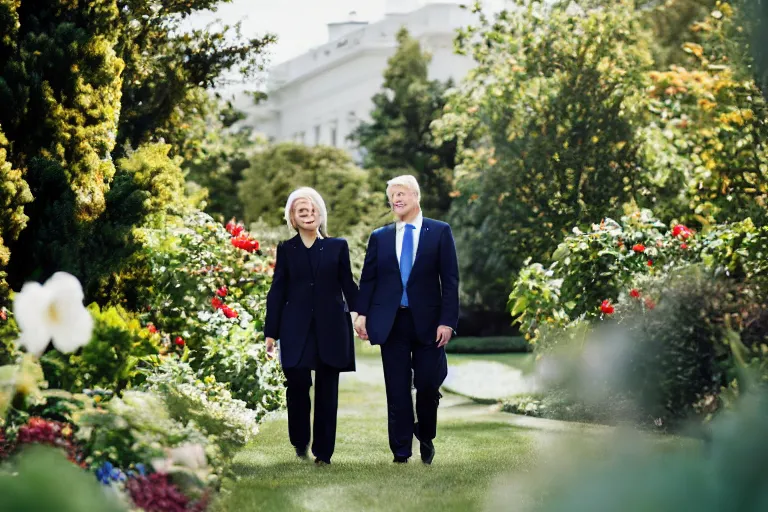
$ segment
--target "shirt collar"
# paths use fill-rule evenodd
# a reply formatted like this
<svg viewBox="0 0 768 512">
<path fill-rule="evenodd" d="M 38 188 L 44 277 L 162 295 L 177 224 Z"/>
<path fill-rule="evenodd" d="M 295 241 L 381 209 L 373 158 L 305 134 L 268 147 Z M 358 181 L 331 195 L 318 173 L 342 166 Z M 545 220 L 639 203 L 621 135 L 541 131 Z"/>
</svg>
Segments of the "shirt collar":
<svg viewBox="0 0 768 512">
<path fill-rule="evenodd" d="M 423 222 L 423 213 L 420 211 L 416 218 L 410 223 L 415 227 L 415 231 L 420 232 Z M 403 229 L 406 223 L 401 221 L 396 221 L 396 229 L 399 231 Z"/>
</svg>

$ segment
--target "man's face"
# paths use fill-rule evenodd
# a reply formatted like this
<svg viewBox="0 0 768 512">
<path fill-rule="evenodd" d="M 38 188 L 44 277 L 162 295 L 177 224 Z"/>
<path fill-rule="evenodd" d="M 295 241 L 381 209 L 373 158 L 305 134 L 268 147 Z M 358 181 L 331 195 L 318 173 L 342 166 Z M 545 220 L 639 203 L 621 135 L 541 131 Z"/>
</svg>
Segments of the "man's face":
<svg viewBox="0 0 768 512">
<path fill-rule="evenodd" d="M 398 217 L 403 218 L 407 217 L 415 211 L 418 207 L 418 201 L 415 192 L 406 187 L 397 185 L 390 188 L 390 201 L 393 211 Z"/>
<path fill-rule="evenodd" d="M 299 199 L 294 202 L 293 211 L 294 222 L 298 229 L 302 229 L 308 231 L 316 231 L 319 225 L 319 217 L 312 202 L 306 199 Z"/>
</svg>

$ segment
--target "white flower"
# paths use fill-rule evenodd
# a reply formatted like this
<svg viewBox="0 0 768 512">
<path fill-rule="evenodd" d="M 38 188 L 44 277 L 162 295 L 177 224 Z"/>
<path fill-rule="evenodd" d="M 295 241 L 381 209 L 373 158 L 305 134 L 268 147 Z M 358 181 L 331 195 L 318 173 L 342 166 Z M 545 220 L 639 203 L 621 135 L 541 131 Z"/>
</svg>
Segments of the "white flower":
<svg viewBox="0 0 768 512">
<path fill-rule="evenodd" d="M 57 272 L 46 281 L 44 285 L 34 282 L 26 282 L 14 299 L 13 312 L 21 332 L 18 344 L 25 347 L 28 352 L 39 356 L 43 353 L 52 338 L 54 347 L 64 353 L 73 352 L 90 341 L 94 322 L 91 315 L 82 303 L 84 295 L 80 282 L 73 275 L 63 272 Z"/>
</svg>

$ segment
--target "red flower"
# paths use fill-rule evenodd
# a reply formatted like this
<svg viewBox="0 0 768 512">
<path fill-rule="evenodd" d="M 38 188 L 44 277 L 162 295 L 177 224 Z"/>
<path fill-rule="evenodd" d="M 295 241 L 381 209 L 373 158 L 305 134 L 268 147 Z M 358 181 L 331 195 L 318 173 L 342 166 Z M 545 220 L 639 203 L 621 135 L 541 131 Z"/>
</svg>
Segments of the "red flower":
<svg viewBox="0 0 768 512">
<path fill-rule="evenodd" d="M 631 297 L 634 298 L 639 298 L 641 294 L 640 294 L 639 290 L 635 289 L 631 289 L 630 294 Z"/>
<path fill-rule="evenodd" d="M 0 310 L 0 319 L 5 320 L 7 319 L 7 315 L 5 310 L 3 309 L 4 310 Z"/>
<path fill-rule="evenodd" d="M 225 286 L 223 286 L 219 288 L 216 293 L 220 296 L 222 297 L 226 297 L 228 293 L 228 288 Z"/>
<path fill-rule="evenodd" d="M 651 298 L 646 298 L 645 300 L 645 304 L 648 309 L 651 310 L 655 308 L 657 306 Z"/>
<path fill-rule="evenodd" d="M 260 246 L 259 242 L 257 240 L 253 239 L 246 235 L 241 235 L 232 238 L 231 241 L 232 245 L 238 248 L 245 250 L 249 252 L 253 252 L 259 250 Z"/>
<path fill-rule="evenodd" d="M 686 243 L 682 243 L 680 247 L 681 247 L 681 249 L 685 250 L 689 248 L 689 247 Z"/>
<path fill-rule="evenodd" d="M 174 341 L 177 346 L 183 347 L 185 344 L 185 342 L 183 338 L 179 336 L 177 336 Z"/>
<path fill-rule="evenodd" d="M 226 305 L 222 306 L 222 311 L 227 318 L 235 318 L 239 317 L 237 312 Z"/>
<path fill-rule="evenodd" d="M 652 267 L 653 265 L 653 260 L 648 260 L 647 265 L 648 267 Z"/>
<path fill-rule="evenodd" d="M 220 309 L 225 304 L 217 297 L 213 297 L 211 300 L 211 305 L 212 305 L 214 309 Z"/>
<path fill-rule="evenodd" d="M 152 334 L 156 333 L 157 331 L 156 325 L 155 327 L 154 324 L 150 323 L 147 326 L 148 331 Z"/>
<path fill-rule="evenodd" d="M 601 304 L 600 308 L 602 313 L 609 315 L 613 314 L 615 310 L 614 306 L 611 304 L 610 300 L 604 300 Z"/>
<path fill-rule="evenodd" d="M 684 225 L 680 224 L 676 224 L 672 229 L 672 233 L 674 237 L 681 237 L 682 239 L 686 239 L 692 235 L 692 231 Z"/>
<path fill-rule="evenodd" d="M 645 252 L 646 247 L 642 244 L 637 244 L 632 247 L 632 250 L 635 252 L 641 253 Z"/>
</svg>

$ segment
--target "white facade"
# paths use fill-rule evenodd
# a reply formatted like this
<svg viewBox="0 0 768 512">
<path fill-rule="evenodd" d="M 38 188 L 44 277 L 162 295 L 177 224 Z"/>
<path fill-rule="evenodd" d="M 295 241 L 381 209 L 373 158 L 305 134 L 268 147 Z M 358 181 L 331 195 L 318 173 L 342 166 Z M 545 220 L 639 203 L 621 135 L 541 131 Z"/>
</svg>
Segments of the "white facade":
<svg viewBox="0 0 768 512">
<path fill-rule="evenodd" d="M 271 68 L 267 82 L 268 99 L 260 104 L 246 109 L 247 119 L 242 123 L 254 127 L 257 132 L 276 142 L 292 140 L 309 145 L 322 144 L 345 148 L 357 157 L 355 149 L 346 137 L 363 120 L 367 120 L 373 107 L 371 99 L 381 88 L 388 59 L 393 55 L 397 47 L 396 34 L 404 25 L 432 56 L 429 73 L 431 79 L 445 80 L 452 78 L 457 81 L 463 78 L 473 65 L 471 58 L 453 54 L 453 43 L 456 29 L 474 23 L 474 16 L 469 10 L 461 9 L 457 3 L 442 2 L 425 4 L 418 0 L 392 0 L 387 3 L 388 13 L 383 20 L 370 24 L 351 20 L 346 22 L 329 24 L 329 41 L 300 56 Z"/>
</svg>

